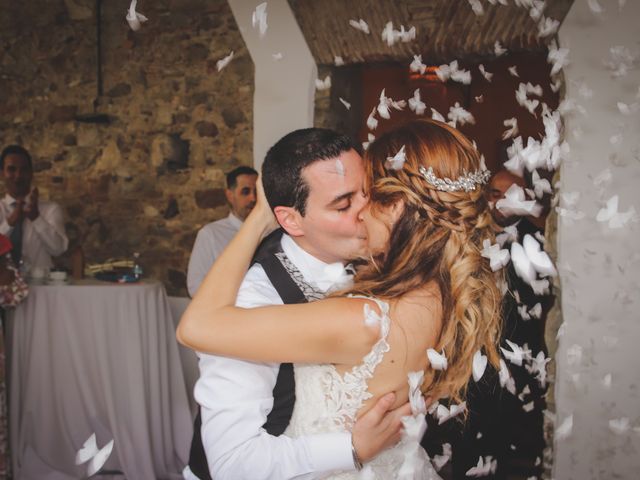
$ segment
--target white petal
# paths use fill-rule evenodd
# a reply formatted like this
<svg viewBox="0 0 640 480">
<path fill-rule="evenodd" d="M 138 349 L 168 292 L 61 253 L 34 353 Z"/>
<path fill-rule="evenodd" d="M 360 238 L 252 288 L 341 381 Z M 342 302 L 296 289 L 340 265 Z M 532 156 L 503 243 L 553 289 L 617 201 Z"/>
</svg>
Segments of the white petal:
<svg viewBox="0 0 640 480">
<path fill-rule="evenodd" d="M 112 451 L 114 443 L 113 439 L 102 448 L 96 454 L 90 461 L 87 467 L 87 474 L 89 477 L 93 475 L 100 470 L 105 463 L 108 459 Z"/>
<path fill-rule="evenodd" d="M 93 433 L 85 442 L 80 450 L 76 453 L 75 464 L 79 465 L 86 462 L 90 459 L 95 456 L 98 451 L 95 433 Z"/>
</svg>

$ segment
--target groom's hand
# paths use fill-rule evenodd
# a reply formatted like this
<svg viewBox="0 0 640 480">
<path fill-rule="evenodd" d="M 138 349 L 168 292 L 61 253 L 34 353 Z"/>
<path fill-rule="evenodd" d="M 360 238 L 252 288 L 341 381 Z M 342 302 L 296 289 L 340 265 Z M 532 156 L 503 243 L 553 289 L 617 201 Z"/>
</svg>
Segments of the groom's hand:
<svg viewBox="0 0 640 480">
<path fill-rule="evenodd" d="M 400 407 L 391 409 L 395 401 L 395 393 L 388 393 L 379 399 L 375 406 L 358 419 L 354 425 L 352 432 L 353 446 L 359 458 L 363 462 L 369 461 L 387 448 L 394 445 L 400 440 L 402 431 L 402 417 L 412 414 L 409 402 Z"/>
</svg>

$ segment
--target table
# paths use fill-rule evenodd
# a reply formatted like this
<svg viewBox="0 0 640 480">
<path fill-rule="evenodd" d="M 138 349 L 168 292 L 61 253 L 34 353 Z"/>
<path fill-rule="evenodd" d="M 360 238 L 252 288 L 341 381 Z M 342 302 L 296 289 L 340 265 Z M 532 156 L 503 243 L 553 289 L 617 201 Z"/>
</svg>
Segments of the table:
<svg viewBox="0 0 640 480">
<path fill-rule="evenodd" d="M 15 480 L 86 478 L 86 465 L 75 466 L 75 454 L 95 431 L 99 448 L 114 439 L 113 450 L 103 469 L 115 472 L 121 471 L 127 479 L 150 479 L 181 478 L 180 472 L 187 461 L 192 432 L 191 417 L 170 308 L 163 286 L 156 282 L 119 285 L 93 281 L 83 281 L 77 284 L 63 285 L 31 285 L 29 296 L 9 317 L 10 352 L 9 393 L 10 439 Z"/>
</svg>

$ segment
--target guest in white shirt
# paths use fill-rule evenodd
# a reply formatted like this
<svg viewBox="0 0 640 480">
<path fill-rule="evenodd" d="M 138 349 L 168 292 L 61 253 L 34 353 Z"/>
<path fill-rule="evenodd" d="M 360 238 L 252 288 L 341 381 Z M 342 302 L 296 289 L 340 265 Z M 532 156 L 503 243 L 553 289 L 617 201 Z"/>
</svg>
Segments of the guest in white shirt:
<svg viewBox="0 0 640 480">
<path fill-rule="evenodd" d="M 196 430 L 192 445 L 189 465 L 183 473 L 185 479 L 276 480 L 321 478 L 332 472 L 353 471 L 362 466 L 357 452 L 368 451 L 374 456 L 398 438 L 401 417 L 409 413 L 408 404 L 395 410 L 387 411 L 394 402 L 394 394 L 383 397 L 374 408 L 357 420 L 352 433 L 318 434 L 295 438 L 268 434 L 267 416 L 274 407 L 274 388 L 279 375 L 280 364 L 251 362 L 232 358 L 199 353 L 200 377 L 195 386 L 194 395 L 201 408 L 202 425 L 200 439 Z M 311 128 L 295 131 L 279 140 L 270 150 L 263 166 L 263 180 L 272 207 L 280 211 L 280 223 L 289 234 L 282 235 L 280 245 L 289 262 L 287 270 L 296 270 L 295 281 L 308 298 L 321 298 L 332 289 L 345 287 L 343 269 L 337 269 L 335 264 L 351 258 L 366 246 L 365 231 L 357 215 L 367 202 L 364 193 L 364 168 L 358 145 L 346 136 L 324 129 Z M 256 262 L 247 273 L 237 296 L 237 305 L 245 308 L 282 304 L 282 299 L 261 265 Z M 326 174 L 340 164 L 344 177 Z M 203 470 L 198 447 L 207 454 Z M 197 466 L 200 477 L 193 474 Z"/>
<path fill-rule="evenodd" d="M 258 175 L 257 171 L 250 167 L 240 166 L 228 173 L 226 177 L 227 188 L 225 194 L 230 207 L 230 212 L 228 216 L 220 220 L 207 224 L 199 230 L 194 244 L 189 263 L 187 277 L 187 284 L 189 295 L 193 297 L 214 261 L 237 232 L 243 222 L 255 205 L 256 199 L 256 183 Z"/>
<path fill-rule="evenodd" d="M 10 238 L 14 246 L 12 253 L 16 266 L 21 260 L 32 272 L 36 269 L 46 270 L 53 266 L 52 257 L 58 256 L 65 252 L 68 246 L 68 239 L 65 233 L 63 211 L 57 203 L 39 200 L 38 188 L 32 188 L 33 171 L 31 157 L 27 150 L 17 145 L 10 145 L 3 150 L 0 156 L 0 168 L 7 193 L 0 201 L 0 233 Z"/>
</svg>

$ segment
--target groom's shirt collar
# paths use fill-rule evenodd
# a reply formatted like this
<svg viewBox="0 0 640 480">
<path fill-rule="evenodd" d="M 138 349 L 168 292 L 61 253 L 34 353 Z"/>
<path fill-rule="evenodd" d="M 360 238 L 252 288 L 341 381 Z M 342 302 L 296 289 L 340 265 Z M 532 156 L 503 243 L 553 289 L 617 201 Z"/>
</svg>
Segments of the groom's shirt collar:
<svg viewBox="0 0 640 480">
<path fill-rule="evenodd" d="M 287 234 L 283 234 L 281 241 L 281 245 L 284 252 L 292 263 L 296 266 L 303 276 L 305 281 L 325 294 L 336 285 L 341 279 L 344 283 L 344 278 L 337 278 L 335 264 L 328 264 L 318 259 L 303 249 Z"/>
</svg>

